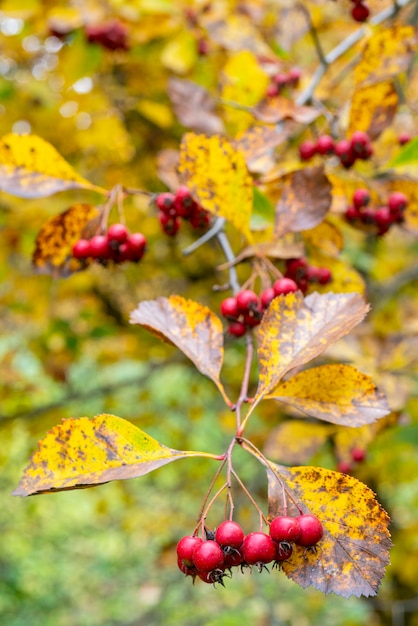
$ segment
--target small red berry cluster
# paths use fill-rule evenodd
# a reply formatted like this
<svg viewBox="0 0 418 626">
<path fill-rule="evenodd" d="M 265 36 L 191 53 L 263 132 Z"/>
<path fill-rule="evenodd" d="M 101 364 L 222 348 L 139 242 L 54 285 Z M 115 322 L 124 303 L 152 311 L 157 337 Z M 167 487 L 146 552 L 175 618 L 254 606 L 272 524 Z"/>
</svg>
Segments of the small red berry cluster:
<svg viewBox="0 0 418 626">
<path fill-rule="evenodd" d="M 155 203 L 159 211 L 159 219 L 163 232 L 170 236 L 175 236 L 179 230 L 181 225 L 181 218 L 189 222 L 194 229 L 200 229 L 209 225 L 210 221 L 210 214 L 199 205 L 192 197 L 189 189 L 185 186 L 180 186 L 174 194 L 166 191 L 155 196 Z"/>
<path fill-rule="evenodd" d="M 128 261 L 136 262 L 140 261 L 144 254 L 146 247 L 146 237 L 141 233 L 130 233 L 125 225 L 119 223 L 111 224 L 105 235 L 96 235 L 89 239 L 81 239 L 76 242 L 72 249 L 72 256 L 81 260 L 93 259 L 105 264 L 110 261 L 117 263 Z"/>
<path fill-rule="evenodd" d="M 117 19 L 113 19 L 102 23 L 89 25 L 85 26 L 85 33 L 88 41 L 91 43 L 97 44 L 110 50 L 129 50 L 128 33 L 127 26 Z"/>
<path fill-rule="evenodd" d="M 229 333 L 237 337 L 243 336 L 248 329 L 255 327 L 259 325 L 265 311 L 268 307 L 272 300 L 280 295 L 285 295 L 289 293 L 297 291 L 298 287 L 295 281 L 284 277 L 275 281 L 272 287 L 266 289 L 261 293 L 260 297 L 253 291 L 249 289 L 245 289 L 241 291 L 235 296 L 226 298 L 222 301 L 220 309 L 222 316 L 226 318 L 229 322 L 228 329 Z"/>
<path fill-rule="evenodd" d="M 278 72 L 271 77 L 271 81 L 267 88 L 266 97 L 273 97 L 281 94 L 285 88 L 294 88 L 298 86 L 302 73 L 299 68 L 296 67 L 291 69 L 287 72 Z"/>
<path fill-rule="evenodd" d="M 387 205 L 375 208 L 369 206 L 370 200 L 370 195 L 367 189 L 360 188 L 355 191 L 353 195 L 353 204 L 348 207 L 345 213 L 345 217 L 348 222 L 353 225 L 361 225 L 377 229 L 377 235 L 381 236 L 387 232 L 393 224 L 404 222 L 404 213 L 408 203 L 407 197 L 402 192 L 393 192 L 388 199 Z"/>
<path fill-rule="evenodd" d="M 294 545 L 303 547 L 304 550 L 313 549 L 322 538 L 324 530 L 321 521 L 313 514 L 302 514 L 296 517 L 280 516 L 273 519 L 270 525 L 269 534 L 261 532 L 252 532 L 246 535 L 240 525 L 236 522 L 229 520 L 222 522 L 215 532 L 206 531 L 206 541 L 196 536 L 185 536 L 177 543 L 177 560 L 179 569 L 188 576 L 197 577 L 207 583 L 218 583 L 222 584 L 227 570 L 232 577 L 232 567 L 240 567 L 242 572 L 245 567 L 256 566 L 261 573 L 268 563 L 273 563 L 273 567 L 280 568 L 281 564 L 292 556 Z"/>
<path fill-rule="evenodd" d="M 309 160 L 317 154 L 324 156 L 334 154 L 338 157 L 344 168 L 350 168 L 358 159 L 363 160 L 369 159 L 373 153 L 373 148 L 371 144 L 369 136 L 364 131 L 355 131 L 350 139 L 351 140 L 343 139 L 335 143 L 333 139 L 330 135 L 321 135 L 316 141 L 306 140 L 299 145 L 299 154 L 301 159 L 305 161 Z"/>
<path fill-rule="evenodd" d="M 328 284 L 332 279 L 332 273 L 330 269 L 326 267 L 319 267 L 310 265 L 305 257 L 299 257 L 301 258 L 288 259 L 286 262 L 285 277 L 294 281 L 300 291 L 305 294 L 308 288 L 309 284 L 316 283 L 323 285 Z"/>
<path fill-rule="evenodd" d="M 365 0 L 351 0 L 354 5 L 351 11 L 351 14 L 354 20 L 358 22 L 366 22 L 370 14 L 370 10 L 364 1 Z"/>
<path fill-rule="evenodd" d="M 356 465 L 365 461 L 367 454 L 365 448 L 355 447 L 350 451 L 351 460 L 340 460 L 337 465 L 337 470 L 343 473 L 351 474 Z"/>
</svg>

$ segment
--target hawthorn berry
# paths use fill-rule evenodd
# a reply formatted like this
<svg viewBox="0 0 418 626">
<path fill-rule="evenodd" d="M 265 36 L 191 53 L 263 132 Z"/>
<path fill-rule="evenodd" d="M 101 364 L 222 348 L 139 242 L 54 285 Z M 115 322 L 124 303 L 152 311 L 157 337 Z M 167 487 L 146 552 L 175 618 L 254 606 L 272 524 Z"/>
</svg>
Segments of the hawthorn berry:
<svg viewBox="0 0 418 626">
<path fill-rule="evenodd" d="M 338 142 L 335 146 L 335 153 L 339 158 L 342 165 L 346 168 L 351 167 L 354 163 L 356 158 L 352 148 L 351 142 L 347 140 L 343 139 Z"/>
<path fill-rule="evenodd" d="M 301 278 L 306 278 L 307 274 L 308 263 L 305 257 L 299 257 L 301 258 L 288 259 L 286 262 L 286 277 L 291 278 L 297 283 Z"/>
<path fill-rule="evenodd" d="M 288 75 L 288 84 L 295 87 L 298 85 L 300 80 L 302 76 L 302 71 L 299 67 L 294 67 L 289 70 Z"/>
<path fill-rule="evenodd" d="M 109 242 L 106 236 L 102 235 L 97 235 L 92 237 L 89 241 L 90 247 L 90 256 L 94 258 L 103 260 L 111 258 L 112 254 L 112 250 L 110 247 Z"/>
<path fill-rule="evenodd" d="M 399 192 L 394 192 L 389 195 L 388 201 L 388 206 L 391 213 L 397 219 L 399 215 L 403 213 L 408 203 L 408 199 L 403 193 Z"/>
<path fill-rule="evenodd" d="M 365 158 L 366 154 L 368 157 L 368 150 L 370 143 L 370 139 L 368 135 L 363 131 L 355 131 L 351 137 L 351 146 L 354 153 L 358 158 Z"/>
<path fill-rule="evenodd" d="M 127 240 L 128 236 L 128 230 L 124 224 L 119 223 L 115 223 L 109 227 L 106 235 L 109 242 L 115 242 L 118 244 L 122 244 Z"/>
<path fill-rule="evenodd" d="M 329 135 L 323 135 L 318 138 L 316 144 L 317 152 L 322 155 L 325 155 L 334 153 L 335 147 L 333 138 Z"/>
<path fill-rule="evenodd" d="M 251 290 L 246 289 L 238 293 L 236 297 L 237 305 L 239 312 L 244 313 L 259 305 L 259 299 L 255 292 Z"/>
<path fill-rule="evenodd" d="M 262 532 L 252 532 L 245 536 L 242 548 L 242 552 L 244 560 L 248 565 L 261 564 L 267 564 L 275 559 L 276 549 L 274 542 L 270 536 Z"/>
<path fill-rule="evenodd" d="M 128 30 L 125 24 L 116 19 L 114 19 L 103 23 L 86 26 L 85 31 L 87 38 L 90 43 L 95 43 L 100 45 L 103 47 L 113 51 L 118 49 L 123 50 L 129 50 L 128 37 Z"/>
<path fill-rule="evenodd" d="M 91 256 L 91 252 L 90 241 L 85 239 L 79 239 L 73 246 L 72 251 L 72 255 L 76 258 L 81 259 L 85 259 Z"/>
<path fill-rule="evenodd" d="M 244 533 L 241 527 L 238 523 L 231 520 L 226 520 L 220 524 L 215 533 L 215 539 L 217 543 L 221 546 L 228 546 L 234 548 L 240 548 L 243 542 L 244 538 Z"/>
<path fill-rule="evenodd" d="M 403 132 L 399 134 L 398 139 L 399 144 L 402 146 L 409 142 L 411 140 L 411 136 L 409 133 Z"/>
<path fill-rule="evenodd" d="M 359 209 L 369 204 L 370 200 L 370 194 L 368 190 L 363 188 L 357 188 L 353 195 L 353 203 L 356 208 Z"/>
<path fill-rule="evenodd" d="M 278 91 L 279 94 L 282 89 L 282 88 L 288 85 L 289 81 L 288 74 L 280 72 L 273 76 L 273 80 L 277 87 Z"/>
<path fill-rule="evenodd" d="M 278 516 L 271 521 L 269 533 L 272 539 L 277 542 L 293 542 L 297 541 L 300 535 L 301 531 L 298 517 L 282 516 Z"/>
<path fill-rule="evenodd" d="M 318 270 L 318 280 L 319 284 L 324 285 L 328 284 L 332 279 L 332 273 L 330 269 L 326 267 L 319 267 Z"/>
<path fill-rule="evenodd" d="M 276 543 L 275 564 L 280 564 L 284 561 L 289 559 L 293 552 L 293 548 L 290 542 L 284 541 Z"/>
<path fill-rule="evenodd" d="M 316 142 L 308 140 L 306 140 L 299 145 L 299 154 L 301 159 L 305 161 L 310 159 L 316 154 L 317 150 L 317 146 Z"/>
<path fill-rule="evenodd" d="M 257 326 L 260 324 L 262 317 L 262 312 L 259 308 L 254 308 L 254 309 L 247 312 L 243 314 L 243 323 L 248 327 L 252 328 Z"/>
<path fill-rule="evenodd" d="M 374 215 L 374 221 L 378 228 L 378 235 L 381 236 L 387 232 L 394 221 L 394 217 L 391 213 L 389 207 L 383 206 L 375 210 Z"/>
<path fill-rule="evenodd" d="M 185 218 L 189 217 L 193 209 L 196 204 L 192 196 L 188 187 L 183 185 L 178 188 L 175 194 L 174 203 L 177 211 L 177 215 Z"/>
<path fill-rule="evenodd" d="M 234 320 L 238 318 L 239 314 L 239 311 L 236 298 L 234 297 L 228 297 L 223 300 L 220 307 L 220 310 L 223 317 Z"/>
<path fill-rule="evenodd" d="M 232 335 L 238 337 L 239 337 L 243 336 L 246 332 L 246 328 L 245 324 L 239 321 L 231 321 L 228 326 L 228 332 Z"/>
<path fill-rule="evenodd" d="M 298 285 L 292 278 L 284 277 L 275 281 L 273 285 L 273 289 L 276 296 L 282 295 L 286 295 L 289 293 L 298 291 Z"/>
<path fill-rule="evenodd" d="M 337 465 L 337 470 L 342 473 L 348 474 L 352 474 L 351 473 L 353 469 L 351 463 L 350 463 L 347 461 L 339 461 Z"/>
<path fill-rule="evenodd" d="M 361 448 L 356 447 L 351 450 L 351 457 L 354 462 L 363 462 L 366 458 L 366 451 L 362 448 Z"/>
<path fill-rule="evenodd" d="M 129 234 L 125 245 L 127 246 L 128 254 L 128 259 L 135 261 L 139 261 L 142 257 L 146 249 L 147 242 L 145 236 L 141 233 L 135 233 Z"/>
<path fill-rule="evenodd" d="M 175 210 L 174 203 L 175 197 L 173 193 L 167 192 L 159 193 L 155 199 L 155 203 L 158 209 L 164 213 L 169 214 L 175 215 L 176 211 Z"/>
<path fill-rule="evenodd" d="M 195 577 L 197 574 L 197 568 L 193 565 L 190 566 L 186 565 L 178 556 L 177 560 L 177 564 L 179 569 L 187 576 L 191 576 Z"/>
<path fill-rule="evenodd" d="M 278 95 L 279 93 L 279 91 L 278 86 L 274 83 L 270 83 L 267 88 L 266 93 L 266 97 L 268 98 L 272 98 Z"/>
<path fill-rule="evenodd" d="M 215 569 L 210 571 L 197 571 L 197 575 L 203 582 L 214 585 L 218 583 L 224 586 L 223 579 L 225 575 L 224 570 L 220 568 Z"/>
<path fill-rule="evenodd" d="M 324 530 L 321 522 L 314 514 L 301 514 L 298 518 L 300 529 L 300 535 L 296 543 L 301 546 L 308 547 L 314 546 L 319 542 L 323 535 Z"/>
<path fill-rule="evenodd" d="M 200 537 L 188 535 L 181 538 L 178 543 L 176 549 L 178 558 L 185 565 L 189 567 L 193 566 L 193 552 L 203 541 Z"/>
<path fill-rule="evenodd" d="M 269 287 L 262 292 L 260 296 L 261 307 L 264 309 L 267 309 L 271 302 L 276 296 L 276 295 L 275 291 L 273 287 Z"/>
<path fill-rule="evenodd" d="M 199 572 L 210 572 L 210 571 L 222 568 L 224 561 L 223 551 L 216 541 L 212 540 L 207 540 L 197 545 L 193 552 L 193 563 Z"/>
<path fill-rule="evenodd" d="M 351 13 L 352 16 L 355 21 L 360 22 L 365 22 L 368 18 L 370 14 L 370 11 L 368 7 L 360 2 L 359 2 L 352 8 Z"/>
<path fill-rule="evenodd" d="M 360 219 L 360 212 L 355 206 L 351 205 L 349 206 L 348 206 L 346 210 L 345 215 L 346 220 L 350 223 L 353 223 Z"/>
</svg>

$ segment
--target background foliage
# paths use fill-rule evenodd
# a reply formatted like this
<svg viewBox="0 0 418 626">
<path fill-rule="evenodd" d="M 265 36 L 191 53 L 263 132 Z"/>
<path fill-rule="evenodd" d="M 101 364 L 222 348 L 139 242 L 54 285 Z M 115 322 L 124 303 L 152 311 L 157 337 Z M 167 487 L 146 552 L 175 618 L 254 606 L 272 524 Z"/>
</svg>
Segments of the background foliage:
<svg viewBox="0 0 418 626">
<path fill-rule="evenodd" d="M 191 459 L 135 481 L 23 501 L 9 497 L 38 439 L 64 417 L 110 412 L 125 417 L 174 448 L 223 451 L 234 417 L 217 398 L 211 382 L 203 378 L 179 355 L 139 329 L 128 326 L 129 312 L 143 299 L 177 292 L 217 308 L 222 295 L 212 292 L 213 284 L 225 282 L 227 274 L 213 271 L 220 259 L 216 248 L 208 246 L 183 259 L 181 252 L 196 236 L 185 228 L 176 244 L 161 235 L 155 213 L 143 198 L 131 198 L 126 220 L 148 234 L 149 254 L 136 266 L 91 269 L 61 281 L 32 273 L 31 260 L 35 237 L 45 221 L 75 202 L 99 200 L 94 192 L 72 190 L 47 199 L 23 201 L 3 193 L 0 202 L 1 235 L 0 264 L 1 493 L 0 618 L 8 626 L 38 625 L 131 626 L 150 624 L 233 625 L 249 620 L 256 625 L 353 624 L 417 624 L 418 536 L 418 463 L 416 239 L 412 229 L 395 229 L 379 240 L 349 229 L 342 260 L 365 280 L 373 311 L 356 335 L 338 343 L 331 356 L 349 358 L 385 390 L 394 413 L 380 433 L 358 430 L 358 441 L 367 446 L 367 462 L 357 467 L 354 474 L 373 488 L 392 517 L 393 548 L 390 568 L 376 600 L 342 599 L 299 588 L 284 577 L 234 577 L 226 591 L 184 581 L 176 568 L 174 547 L 179 536 L 191 530 L 207 483 L 206 460 Z M 49 141 L 88 179 L 107 188 L 118 183 L 154 191 L 165 189 L 161 176 L 170 153 L 162 150 L 177 149 L 184 130 L 168 96 L 170 77 L 189 78 L 225 100 L 252 107 L 260 102 L 269 81 L 256 58 L 273 53 L 286 68 L 297 64 L 303 71 L 300 94 L 319 64 L 304 15 L 287 2 L 215 2 L 217 21 L 210 21 L 205 3 L 156 0 L 68 3 L 27 0 L 17 3 L 5 0 L 0 7 L 0 134 L 33 132 Z M 374 144 L 377 158 L 386 163 L 399 153 L 397 137 L 402 129 L 416 134 L 417 64 L 412 63 L 396 84 L 401 97 L 394 118 Z M 359 97 L 353 68 L 359 60 L 360 44 L 352 47 L 330 67 L 316 93 L 348 128 L 346 102 Z M 359 28 L 349 17 L 350 2 L 305 2 L 326 52 Z M 126 25 L 130 50 L 111 50 L 87 42 L 86 26 L 116 18 Z M 219 106 L 215 110 L 230 136 L 236 136 L 253 124 L 253 116 L 233 106 Z M 303 124 L 280 150 L 278 175 L 295 167 L 297 143 L 313 132 Z M 286 424 L 277 407 L 269 405 L 258 413 L 257 443 L 262 446 L 273 424 Z M 226 356 L 229 385 L 240 385 L 243 346 L 230 341 Z M 265 476 L 246 458 L 239 472 L 262 499 L 266 494 Z M 308 457 L 325 467 L 336 467 L 330 439 Z M 415 23 L 418 8 L 413 1 L 398 18 L 401 24 Z M 342 196 L 359 181 L 341 174 Z M 388 1 L 369 1 L 373 15 L 392 5 Z M 251 513 L 242 502 L 242 521 L 250 526 Z M 365 165 L 358 175 L 366 180 L 370 173 Z"/>
</svg>

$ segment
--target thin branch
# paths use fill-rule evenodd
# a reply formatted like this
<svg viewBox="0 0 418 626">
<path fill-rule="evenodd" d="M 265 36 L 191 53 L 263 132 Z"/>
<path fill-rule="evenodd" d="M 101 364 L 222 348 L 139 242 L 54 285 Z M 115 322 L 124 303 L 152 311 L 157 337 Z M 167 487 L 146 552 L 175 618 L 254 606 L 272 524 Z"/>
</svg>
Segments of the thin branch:
<svg viewBox="0 0 418 626">
<path fill-rule="evenodd" d="M 240 283 L 239 283 L 236 270 L 233 264 L 235 260 L 235 255 L 233 251 L 228 238 L 223 230 L 218 233 L 216 237 L 221 247 L 227 261 L 231 265 L 228 269 L 229 275 L 229 283 L 234 294 L 236 295 L 241 289 Z"/>
<path fill-rule="evenodd" d="M 193 253 L 200 247 L 218 235 L 219 232 L 223 230 L 225 223 L 225 218 L 218 218 L 214 223 L 211 228 L 189 246 L 182 251 L 182 255 L 185 256 L 191 255 Z"/>
<path fill-rule="evenodd" d="M 314 26 L 311 16 L 307 8 L 303 4 L 299 4 L 298 7 L 300 11 L 304 13 L 306 19 L 308 24 L 310 33 L 313 40 L 316 51 L 319 59 L 322 66 L 327 67 L 327 62 L 319 37 L 317 31 Z"/>
</svg>

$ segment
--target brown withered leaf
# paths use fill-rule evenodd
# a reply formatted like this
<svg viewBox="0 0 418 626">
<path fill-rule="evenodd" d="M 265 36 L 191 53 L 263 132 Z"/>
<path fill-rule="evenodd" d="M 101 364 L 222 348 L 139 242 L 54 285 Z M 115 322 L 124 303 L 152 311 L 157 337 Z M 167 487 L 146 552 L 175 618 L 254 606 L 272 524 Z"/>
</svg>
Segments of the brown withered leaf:
<svg viewBox="0 0 418 626">
<path fill-rule="evenodd" d="M 324 167 L 320 165 L 299 170 L 286 175 L 282 178 L 283 188 L 281 197 L 276 205 L 275 234 L 280 236 L 290 232 L 298 232 L 313 228 L 321 222 L 330 208 L 332 200 L 331 191 L 332 187 L 324 171 Z"/>
<path fill-rule="evenodd" d="M 65 277 L 86 267 L 86 263 L 72 257 L 72 247 L 77 240 L 86 236 L 91 236 L 99 224 L 100 211 L 97 207 L 87 204 L 80 203 L 72 206 L 64 212 L 55 216 L 46 222 L 38 234 L 35 243 L 35 249 L 33 255 L 33 267 L 37 273 L 51 274 L 55 277 Z"/>
<path fill-rule="evenodd" d="M 390 536 L 388 529 L 389 517 L 377 500 L 372 490 L 354 477 L 322 468 L 305 466 L 288 468 L 269 462 L 267 468 L 269 508 L 269 519 L 284 514 L 297 516 L 301 512 L 316 515 L 324 527 L 324 536 L 317 545 L 316 552 L 295 545 L 292 557 L 283 563 L 283 571 L 291 579 L 304 588 L 311 586 L 327 594 L 334 593 L 343 597 L 375 596 L 389 562 Z M 283 498 L 284 491 L 287 505 L 285 513 Z"/>
<path fill-rule="evenodd" d="M 219 389 L 228 405 L 230 404 L 219 378 L 223 360 L 223 328 L 221 320 L 207 307 L 177 295 L 173 295 L 168 298 L 160 297 L 155 300 L 143 301 L 131 312 L 130 319 L 131 324 L 139 324 L 161 339 L 173 344 L 183 352 L 194 364 L 201 373 L 211 379 Z"/>
<path fill-rule="evenodd" d="M 296 126 L 294 122 L 288 122 L 284 123 L 284 127 L 278 130 L 276 125 L 259 125 L 251 127 L 235 140 L 234 144 L 237 149 L 244 154 L 248 167 L 253 171 L 259 171 L 256 164 L 267 154 L 276 147 L 285 142 L 291 134 Z"/>
<path fill-rule="evenodd" d="M 263 452 L 265 456 L 278 462 L 290 465 L 307 463 L 312 456 L 321 448 L 328 439 L 334 427 L 319 423 L 310 423 L 305 420 L 292 419 L 282 423 L 270 433 L 264 447 Z"/>
<path fill-rule="evenodd" d="M 212 454 L 201 452 L 178 451 L 165 446 L 126 420 L 113 415 L 101 414 L 92 419 L 86 417 L 66 419 L 63 423 L 52 428 L 38 444 L 38 449 L 32 456 L 20 482 L 13 495 L 24 496 L 96 486 L 110 481 L 139 477 L 178 459 L 199 456 L 215 458 Z"/>
<path fill-rule="evenodd" d="M 247 258 L 258 257 L 262 258 L 266 257 L 280 259 L 284 259 L 297 258 L 303 256 L 304 251 L 304 247 L 303 243 L 292 240 L 287 240 L 286 237 L 277 240 L 259 243 L 246 247 L 240 252 L 236 256 L 231 262 L 225 263 L 217 267 L 218 270 L 225 270 L 232 266 L 240 263 Z"/>
<path fill-rule="evenodd" d="M 300 292 L 274 298 L 264 316 L 256 333 L 258 343 L 259 383 L 255 398 L 257 403 L 267 394 L 271 392 L 287 372 L 296 367 L 303 365 L 324 352 L 332 344 L 345 335 L 363 319 L 369 309 L 369 307 L 358 293 L 336 294 L 332 293 L 322 294 L 314 293 L 304 298 Z"/>
<path fill-rule="evenodd" d="M 362 373 L 352 366 L 344 364 L 331 364 L 313 368 L 300 372 L 286 381 L 282 381 L 266 397 L 287 403 L 306 414 L 325 421 L 345 426 L 356 427 L 371 423 L 388 414 L 390 410 L 385 397 L 376 387 L 370 376 Z"/>
<path fill-rule="evenodd" d="M 179 151 L 172 149 L 166 149 L 159 152 L 157 156 L 157 169 L 160 180 L 170 189 L 174 192 L 181 184 L 177 170 L 179 162 L 179 158 L 180 154 Z"/>
<path fill-rule="evenodd" d="M 298 105 L 291 99 L 280 96 L 277 96 L 263 99 L 259 104 L 251 109 L 251 112 L 257 120 L 269 124 L 277 123 L 286 119 L 290 119 L 301 124 L 310 124 L 321 115 L 320 111 L 311 106 L 304 106 Z"/>
<path fill-rule="evenodd" d="M 224 134 L 224 126 L 222 120 L 214 112 L 216 105 L 215 99 L 209 93 L 206 89 L 189 80 L 173 77 L 168 80 L 168 94 L 173 105 L 174 112 L 181 123 L 187 128 L 199 133 L 203 133 L 207 135 L 220 134 Z"/>
</svg>

